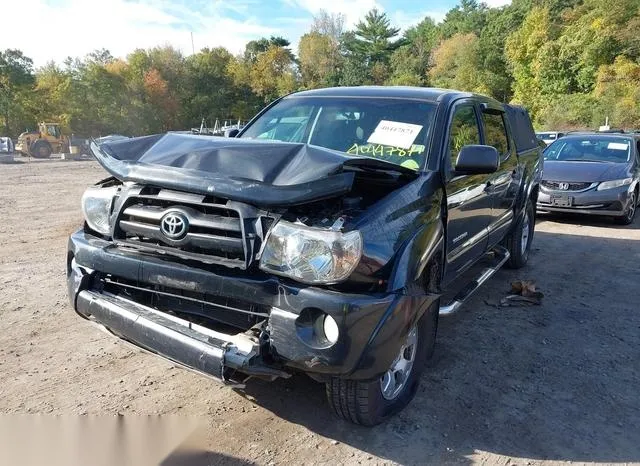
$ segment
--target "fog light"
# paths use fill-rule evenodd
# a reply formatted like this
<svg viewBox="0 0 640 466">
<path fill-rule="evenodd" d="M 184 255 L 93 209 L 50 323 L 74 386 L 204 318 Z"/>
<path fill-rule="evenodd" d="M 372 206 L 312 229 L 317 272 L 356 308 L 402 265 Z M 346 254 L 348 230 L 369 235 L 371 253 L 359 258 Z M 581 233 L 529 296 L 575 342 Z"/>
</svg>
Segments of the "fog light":
<svg viewBox="0 0 640 466">
<path fill-rule="evenodd" d="M 338 340 L 339 334 L 339 330 L 338 326 L 336 322 L 330 315 L 325 315 L 323 323 L 323 330 L 326 338 L 332 345 Z"/>
</svg>

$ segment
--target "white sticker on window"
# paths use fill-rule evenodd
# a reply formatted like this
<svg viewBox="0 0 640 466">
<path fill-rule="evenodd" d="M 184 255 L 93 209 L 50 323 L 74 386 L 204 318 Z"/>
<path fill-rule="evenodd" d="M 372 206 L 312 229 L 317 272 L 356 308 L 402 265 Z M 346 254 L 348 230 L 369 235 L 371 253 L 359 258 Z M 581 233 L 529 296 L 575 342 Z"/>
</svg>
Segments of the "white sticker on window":
<svg viewBox="0 0 640 466">
<path fill-rule="evenodd" d="M 397 147 L 404 149 L 410 149 L 421 130 L 423 126 L 412 124 L 385 120 L 381 120 L 374 131 L 366 142 L 373 144 L 379 144 Z"/>
<path fill-rule="evenodd" d="M 612 142 L 608 144 L 608 149 L 615 150 L 624 150 L 624 151 L 628 150 L 628 143 L 614 143 Z"/>
</svg>

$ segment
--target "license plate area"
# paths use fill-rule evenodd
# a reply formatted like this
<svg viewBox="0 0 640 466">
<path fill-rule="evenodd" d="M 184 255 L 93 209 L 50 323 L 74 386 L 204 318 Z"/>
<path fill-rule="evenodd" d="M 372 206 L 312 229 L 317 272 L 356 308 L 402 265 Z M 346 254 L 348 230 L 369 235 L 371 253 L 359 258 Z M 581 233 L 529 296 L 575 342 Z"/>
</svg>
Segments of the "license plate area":
<svg viewBox="0 0 640 466">
<path fill-rule="evenodd" d="M 571 207 L 573 204 L 573 197 L 564 195 L 554 195 L 556 196 L 551 196 L 551 205 L 559 207 Z"/>
</svg>

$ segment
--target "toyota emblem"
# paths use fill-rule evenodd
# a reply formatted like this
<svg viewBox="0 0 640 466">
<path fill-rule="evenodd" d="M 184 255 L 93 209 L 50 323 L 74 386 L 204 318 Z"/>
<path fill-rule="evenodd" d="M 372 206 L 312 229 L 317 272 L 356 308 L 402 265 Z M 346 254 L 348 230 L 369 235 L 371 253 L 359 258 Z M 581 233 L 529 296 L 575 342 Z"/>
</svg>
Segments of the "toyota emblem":
<svg viewBox="0 0 640 466">
<path fill-rule="evenodd" d="M 569 183 L 563 182 L 562 182 L 558 184 L 559 189 L 562 190 L 568 190 L 569 188 Z"/>
<path fill-rule="evenodd" d="M 173 240 L 178 240 L 182 238 L 186 235 L 188 227 L 188 221 L 186 216 L 179 212 L 169 212 L 161 219 L 160 226 L 161 231 L 166 238 Z"/>
</svg>

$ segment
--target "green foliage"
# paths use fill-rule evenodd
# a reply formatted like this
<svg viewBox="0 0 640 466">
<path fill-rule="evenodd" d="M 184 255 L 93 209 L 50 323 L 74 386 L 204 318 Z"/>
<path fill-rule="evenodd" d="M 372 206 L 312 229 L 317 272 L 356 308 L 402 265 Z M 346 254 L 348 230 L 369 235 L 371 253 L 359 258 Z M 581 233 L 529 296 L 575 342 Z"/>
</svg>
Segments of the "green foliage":
<svg viewBox="0 0 640 466">
<path fill-rule="evenodd" d="M 587 128 L 601 125 L 608 116 L 613 126 L 640 127 L 640 34 L 640 0 L 514 0 L 507 6 L 492 9 L 479 0 L 463 0 L 437 24 L 428 16 L 399 35 L 400 31 L 381 10 L 370 10 L 352 30 L 345 30 L 345 17 L 321 11 L 314 17 L 309 31 L 301 37 L 295 57 L 286 38 L 275 36 L 248 41 L 242 54 L 233 57 L 225 48 L 204 49 L 188 57 L 170 46 L 135 50 L 124 59 L 117 59 L 107 50 L 97 50 L 82 58 L 70 57 L 62 64 L 50 63 L 34 72 L 31 60 L 17 50 L 0 51 L 0 124 L 3 132 L 13 136 L 43 120 L 59 121 L 66 131 L 89 136 L 116 133 L 137 135 L 199 126 L 202 117 L 210 124 L 217 119 L 249 119 L 266 103 L 295 90 L 340 85 L 369 85 L 373 84 L 445 87 L 488 94 L 502 101 L 513 101 L 527 106 L 539 128 Z"/>
<path fill-rule="evenodd" d="M 8 49 L 3 52 L 0 50 L 0 115 L 3 120 L 4 131 L 8 135 L 14 135 L 20 132 L 19 129 L 26 118 L 26 111 L 28 107 L 28 93 L 34 82 L 32 70 L 33 63 L 31 59 L 23 55 L 21 51 L 13 49 Z"/>
<path fill-rule="evenodd" d="M 484 82 L 484 76 L 481 59 L 479 54 L 480 46 L 478 37 L 472 33 L 458 34 L 441 42 L 433 52 L 432 59 L 433 65 L 429 73 L 431 81 L 435 86 L 472 92 L 487 93 L 488 91 Z"/>
</svg>

